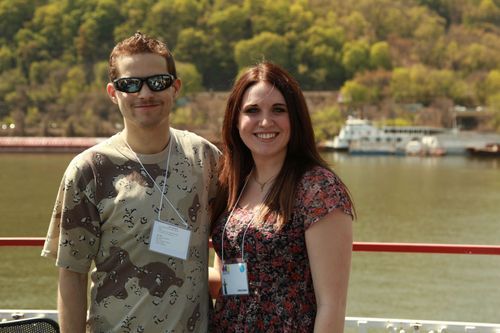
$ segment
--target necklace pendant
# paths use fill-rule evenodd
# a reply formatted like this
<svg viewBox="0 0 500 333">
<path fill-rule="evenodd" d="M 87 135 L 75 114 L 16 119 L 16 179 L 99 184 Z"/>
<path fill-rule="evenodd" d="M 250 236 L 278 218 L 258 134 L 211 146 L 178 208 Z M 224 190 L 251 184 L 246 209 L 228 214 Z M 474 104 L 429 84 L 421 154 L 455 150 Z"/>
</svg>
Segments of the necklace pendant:
<svg viewBox="0 0 500 333">
<path fill-rule="evenodd" d="M 254 181 L 258 184 L 260 188 L 260 192 L 263 192 L 266 185 L 272 181 L 276 176 L 276 175 L 267 180 L 262 183 L 258 181 L 256 176 L 257 175 L 253 174 Z"/>
</svg>

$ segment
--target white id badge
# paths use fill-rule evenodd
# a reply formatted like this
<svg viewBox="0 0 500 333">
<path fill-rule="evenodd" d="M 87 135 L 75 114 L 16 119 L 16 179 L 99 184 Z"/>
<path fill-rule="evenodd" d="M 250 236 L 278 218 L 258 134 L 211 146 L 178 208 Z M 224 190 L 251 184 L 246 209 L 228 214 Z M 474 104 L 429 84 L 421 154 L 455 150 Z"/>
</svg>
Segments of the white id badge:
<svg viewBox="0 0 500 333">
<path fill-rule="evenodd" d="M 169 223 L 155 220 L 153 225 L 149 250 L 179 258 L 185 260 L 187 257 L 191 232 L 191 231 Z"/>
<path fill-rule="evenodd" d="M 248 295 L 249 291 L 247 273 L 247 265 L 243 262 L 244 263 L 224 264 L 222 268 L 222 285 L 223 295 Z"/>
</svg>

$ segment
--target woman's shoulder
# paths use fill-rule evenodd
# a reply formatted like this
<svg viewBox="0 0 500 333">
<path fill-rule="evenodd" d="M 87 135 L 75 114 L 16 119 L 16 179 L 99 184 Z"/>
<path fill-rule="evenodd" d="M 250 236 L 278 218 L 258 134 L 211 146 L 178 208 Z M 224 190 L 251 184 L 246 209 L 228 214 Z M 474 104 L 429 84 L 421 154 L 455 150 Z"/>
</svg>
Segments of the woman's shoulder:
<svg viewBox="0 0 500 333">
<path fill-rule="evenodd" d="M 305 172 L 301 178 L 297 188 L 297 198 L 308 198 L 312 199 L 321 197 L 349 197 L 347 188 L 338 175 L 333 171 L 327 168 L 320 166 L 314 166 Z"/>
<path fill-rule="evenodd" d="M 325 185 L 334 185 L 343 186 L 343 184 L 339 177 L 331 170 L 322 166 L 314 166 L 305 172 L 301 178 L 300 182 L 300 186 L 306 189 L 312 187 L 319 186 L 321 187 Z"/>
<path fill-rule="evenodd" d="M 312 214 L 313 210 L 321 217 L 321 212 L 326 213 L 330 212 L 332 209 L 340 207 L 346 214 L 353 216 L 351 199 L 347 188 L 335 172 L 327 168 L 320 166 L 315 166 L 304 173 L 299 185 L 297 193 L 296 206 L 303 210 L 305 215 Z"/>
</svg>

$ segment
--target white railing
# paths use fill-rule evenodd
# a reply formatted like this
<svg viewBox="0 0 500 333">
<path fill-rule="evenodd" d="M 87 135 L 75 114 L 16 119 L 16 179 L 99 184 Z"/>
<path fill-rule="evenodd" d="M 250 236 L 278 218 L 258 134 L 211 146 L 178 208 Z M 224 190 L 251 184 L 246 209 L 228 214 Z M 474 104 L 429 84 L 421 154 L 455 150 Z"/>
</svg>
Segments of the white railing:
<svg viewBox="0 0 500 333">
<path fill-rule="evenodd" d="M 435 321 L 425 320 L 403 319 L 370 318 L 366 317 L 346 317 L 345 327 L 347 332 L 355 331 L 360 333 L 375 332 L 408 333 L 412 332 L 439 333 L 467 332 L 480 333 L 500 333 L 500 324 L 486 323 L 458 322 Z M 0 310 L 0 322 L 16 319 L 37 318 L 49 318 L 57 321 L 57 310 Z"/>
<path fill-rule="evenodd" d="M 425 320 L 403 319 L 370 318 L 356 317 L 346 317 L 346 321 L 345 326 L 348 331 L 355 331 L 360 333 L 375 332 L 391 332 L 402 333 L 417 332 L 434 333 L 463 332 L 486 333 L 500 333 L 500 324 L 488 323 L 459 322 L 449 321 L 435 321 Z"/>
<path fill-rule="evenodd" d="M 5 321 L 18 319 L 37 318 L 49 318 L 58 321 L 58 315 L 57 310 L 30 310 L 4 309 L 0 309 L 0 322 Z"/>
<path fill-rule="evenodd" d="M 372 333 L 377 332 L 405 333 L 414 332 L 437 333 L 467 332 L 482 333 L 500 333 L 500 323 L 483 323 L 440 321 L 405 319 L 369 318 L 367 317 L 346 317 L 345 328 L 346 332 Z M 413 253 L 431 253 L 477 255 L 500 255 L 500 245 L 478 245 L 444 244 L 398 243 L 388 243 L 354 242 L 353 247 L 353 251 L 368 252 L 390 252 Z M 0 321 L 37 317 L 46 317 L 57 321 L 57 310 L 16 310 L 0 309 Z M 0 237 L 0 247 L 5 246 L 42 246 L 46 238 L 38 237 Z"/>
</svg>

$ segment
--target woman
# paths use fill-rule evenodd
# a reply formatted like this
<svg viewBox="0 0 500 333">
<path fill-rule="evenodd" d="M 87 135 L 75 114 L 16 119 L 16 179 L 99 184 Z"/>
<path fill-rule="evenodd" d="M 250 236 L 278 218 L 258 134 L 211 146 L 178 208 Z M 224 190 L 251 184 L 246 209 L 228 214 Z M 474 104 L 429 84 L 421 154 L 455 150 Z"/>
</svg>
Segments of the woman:
<svg viewBox="0 0 500 333">
<path fill-rule="evenodd" d="M 343 332 L 352 245 L 352 228 L 353 208 L 347 189 L 317 152 L 311 123 L 306 103 L 298 84 L 288 73 L 276 65 L 265 62 L 253 67 L 243 74 L 234 85 L 226 107 L 222 133 L 224 149 L 219 181 L 219 192 L 215 201 L 212 222 L 212 238 L 216 253 L 215 266 L 221 271 L 222 287 L 217 297 L 213 324 L 215 332 Z"/>
</svg>

